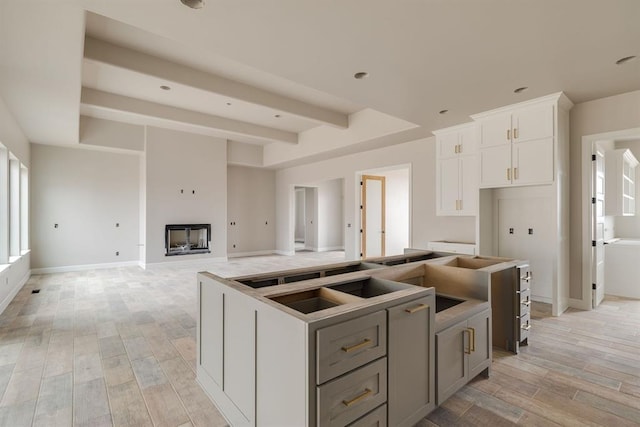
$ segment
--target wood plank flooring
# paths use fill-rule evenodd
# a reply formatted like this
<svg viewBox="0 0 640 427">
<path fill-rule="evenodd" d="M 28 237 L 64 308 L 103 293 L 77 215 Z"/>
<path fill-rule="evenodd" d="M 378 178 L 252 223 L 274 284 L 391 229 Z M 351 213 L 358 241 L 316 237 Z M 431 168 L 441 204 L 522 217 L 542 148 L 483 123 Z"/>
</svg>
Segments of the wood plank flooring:
<svg viewBox="0 0 640 427">
<path fill-rule="evenodd" d="M 146 270 L 135 267 L 33 276 L 0 317 L 0 426 L 202 426 L 213 427 L 226 425 L 225 420 L 195 381 L 196 271 L 207 270 L 225 277 L 337 262 L 342 259 L 342 252 L 314 253 L 302 252 L 293 257 L 271 256 L 232 259 L 228 262 L 194 262 L 171 266 L 151 266 Z M 478 377 L 420 422 L 417 426 L 505 426 L 517 424 L 536 426 L 625 426 L 640 425 L 640 301 L 608 297 L 597 310 L 589 312 L 571 310 L 557 318 L 551 317 L 547 305 L 534 303 L 530 343 L 518 356 L 495 350 L 491 379 Z"/>
</svg>

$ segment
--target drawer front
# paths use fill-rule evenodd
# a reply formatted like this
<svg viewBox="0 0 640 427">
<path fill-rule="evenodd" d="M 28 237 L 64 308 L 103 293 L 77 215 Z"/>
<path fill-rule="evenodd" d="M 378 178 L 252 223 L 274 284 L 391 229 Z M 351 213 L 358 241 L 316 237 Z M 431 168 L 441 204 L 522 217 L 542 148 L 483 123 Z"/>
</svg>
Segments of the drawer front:
<svg viewBox="0 0 640 427">
<path fill-rule="evenodd" d="M 531 323 L 530 319 L 530 315 L 528 312 L 527 314 L 520 317 L 520 332 L 519 341 L 521 342 L 524 340 L 528 339 L 530 333 Z"/>
<path fill-rule="evenodd" d="M 531 292 L 530 288 L 520 292 L 519 297 L 519 313 L 516 314 L 522 317 L 525 315 L 530 313 L 531 309 Z"/>
<path fill-rule="evenodd" d="M 385 355 L 387 351 L 387 345 L 386 338 L 387 334 L 386 311 L 378 312 L 321 329 L 317 331 L 317 384 L 322 384 L 327 381 Z"/>
<path fill-rule="evenodd" d="M 521 291 L 525 290 L 530 289 L 531 281 L 531 275 L 530 266 L 527 264 L 522 264 L 518 266 L 519 278 L 519 290 Z"/>
<path fill-rule="evenodd" d="M 388 405 L 384 404 L 351 424 L 349 424 L 349 427 L 387 427 L 387 406 Z"/>
<path fill-rule="evenodd" d="M 373 409 L 386 402 L 387 398 L 387 358 L 383 358 L 318 387 L 317 392 L 318 406 L 317 413 L 319 426 L 346 426 L 366 414 Z"/>
</svg>

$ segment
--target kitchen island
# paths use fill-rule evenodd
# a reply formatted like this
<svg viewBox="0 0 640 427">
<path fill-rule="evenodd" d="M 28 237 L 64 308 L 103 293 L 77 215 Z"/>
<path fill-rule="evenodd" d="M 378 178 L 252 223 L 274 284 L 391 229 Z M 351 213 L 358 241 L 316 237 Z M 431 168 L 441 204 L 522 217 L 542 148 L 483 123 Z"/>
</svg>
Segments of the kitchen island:
<svg viewBox="0 0 640 427">
<path fill-rule="evenodd" d="M 281 426 L 352 425 L 413 425 L 480 372 L 489 375 L 491 360 L 491 334 L 490 273 L 480 268 L 464 268 L 456 265 L 458 257 L 426 256 L 420 261 L 404 261 L 392 266 L 376 267 L 358 262 L 227 279 L 205 272 L 198 274 L 199 315 L 197 337 L 197 379 L 232 425 Z M 301 280 L 286 283 L 284 277 L 300 276 Z M 309 279 L 306 274 L 319 275 Z"/>
</svg>

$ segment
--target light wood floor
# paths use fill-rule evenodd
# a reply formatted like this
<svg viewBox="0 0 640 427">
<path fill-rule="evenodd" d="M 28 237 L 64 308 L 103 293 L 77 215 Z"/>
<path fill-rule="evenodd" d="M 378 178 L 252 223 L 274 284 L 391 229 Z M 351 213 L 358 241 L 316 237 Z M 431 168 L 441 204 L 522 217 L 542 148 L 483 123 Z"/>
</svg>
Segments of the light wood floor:
<svg viewBox="0 0 640 427">
<path fill-rule="evenodd" d="M 224 277 L 334 262 L 341 260 L 342 252 L 301 253 L 293 257 L 274 256 L 233 259 L 228 262 L 193 263 L 186 267 L 151 267 L 145 271 L 135 267 L 33 276 L 0 318 L 0 426 L 222 426 L 227 424 L 195 381 L 196 271 L 209 270 Z M 597 311 L 590 312 L 570 311 L 557 318 L 550 317 L 544 304 L 535 306 L 530 345 L 517 356 L 495 351 L 492 376 L 488 379 L 478 378 L 453 396 L 421 422 L 419 426 L 544 425 L 590 425 L 619 426 L 640 424 L 640 301 L 608 298 Z"/>
</svg>

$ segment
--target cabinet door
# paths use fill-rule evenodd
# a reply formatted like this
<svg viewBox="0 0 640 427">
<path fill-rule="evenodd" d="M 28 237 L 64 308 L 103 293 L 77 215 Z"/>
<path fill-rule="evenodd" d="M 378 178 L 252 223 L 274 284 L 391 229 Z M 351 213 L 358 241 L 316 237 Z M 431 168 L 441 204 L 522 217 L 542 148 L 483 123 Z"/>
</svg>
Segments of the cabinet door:
<svg viewBox="0 0 640 427">
<path fill-rule="evenodd" d="M 456 148 L 459 143 L 459 136 L 458 132 L 451 132 L 438 135 L 437 140 L 437 147 L 438 151 L 437 156 L 445 158 L 455 156 L 458 154 Z"/>
<path fill-rule="evenodd" d="M 512 120 L 513 132 L 513 142 L 523 142 L 545 138 L 553 137 L 553 105 L 536 105 L 538 106 L 527 107 L 514 111 Z"/>
<path fill-rule="evenodd" d="M 553 138 L 545 138 L 547 139 L 535 140 L 513 144 L 513 185 L 539 184 L 552 183 L 554 179 L 554 166 L 553 143 Z"/>
<path fill-rule="evenodd" d="M 511 141 L 511 113 L 506 113 L 504 114 L 499 114 L 482 119 L 480 123 L 481 132 L 480 133 L 480 148 L 492 147 L 502 145 L 509 144 Z"/>
<path fill-rule="evenodd" d="M 459 131 L 459 153 L 464 155 L 469 154 L 473 154 L 477 152 L 478 146 L 477 139 L 478 141 L 478 128 L 475 126 L 471 126 Z"/>
<path fill-rule="evenodd" d="M 465 385 L 467 381 L 468 361 L 465 353 L 468 349 L 468 341 L 467 322 L 465 321 L 444 330 L 436 335 L 436 388 L 437 386 L 436 401 L 437 405 L 440 405 L 460 388 Z"/>
<path fill-rule="evenodd" d="M 507 145 L 497 146 L 480 150 L 480 187 L 486 188 L 491 187 L 499 187 L 506 186 L 511 184 L 511 144 Z"/>
<path fill-rule="evenodd" d="M 491 313 L 489 309 L 474 316 L 467 321 L 467 327 L 470 334 L 470 351 L 468 356 L 469 360 L 469 379 L 471 379 L 490 366 L 492 353 L 491 326 Z"/>
<path fill-rule="evenodd" d="M 435 380 L 434 376 L 435 362 L 435 353 L 432 329 L 435 322 L 435 301 L 434 296 L 428 296 L 403 304 L 388 309 L 388 372 L 389 376 L 388 387 L 388 418 L 390 426 L 412 426 L 427 415 L 435 406 Z"/>
<path fill-rule="evenodd" d="M 253 424 L 255 419 L 255 336 L 256 312 L 245 295 L 230 292 L 225 295 L 224 326 L 224 392 L 241 412 L 249 424 Z"/>
<path fill-rule="evenodd" d="M 439 194 L 437 196 L 438 200 L 437 211 L 438 209 L 437 215 L 453 215 L 457 214 L 457 200 L 459 200 L 459 182 L 460 177 L 459 170 L 459 161 L 458 157 L 448 158 L 449 159 L 438 160 L 439 164 L 439 181 L 437 189 Z"/>
<path fill-rule="evenodd" d="M 460 156 L 459 162 L 460 174 L 460 209 L 459 214 L 470 215 L 477 215 L 478 207 L 478 160 L 476 156 L 472 155 L 470 156 Z"/>
<path fill-rule="evenodd" d="M 204 283 L 200 280 L 199 285 L 199 298 L 200 314 L 198 326 L 199 340 L 199 351 L 197 355 L 199 364 L 220 388 L 223 389 L 223 323 L 224 301 L 224 293 L 216 284 L 209 281 Z"/>
</svg>

